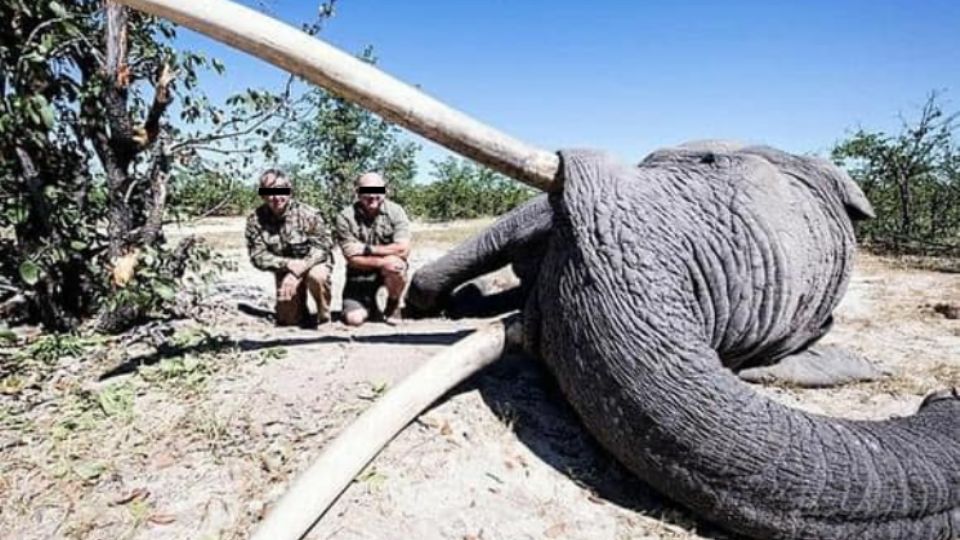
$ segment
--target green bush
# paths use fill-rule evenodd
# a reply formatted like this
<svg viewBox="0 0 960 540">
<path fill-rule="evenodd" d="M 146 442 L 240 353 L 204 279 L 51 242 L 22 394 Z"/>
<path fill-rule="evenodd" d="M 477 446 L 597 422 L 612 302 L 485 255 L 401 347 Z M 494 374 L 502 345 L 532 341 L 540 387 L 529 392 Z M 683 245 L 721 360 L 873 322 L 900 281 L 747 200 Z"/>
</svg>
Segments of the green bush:
<svg viewBox="0 0 960 540">
<path fill-rule="evenodd" d="M 257 195 L 255 183 L 242 179 L 215 173 L 206 174 L 185 174 L 174 176 L 171 181 L 172 187 L 170 202 L 171 210 L 178 214 L 193 217 L 226 216 L 246 215 L 261 202 Z"/>
<path fill-rule="evenodd" d="M 905 122 L 897 135 L 861 130 L 837 145 L 831 153 L 834 161 L 843 166 L 860 186 L 874 207 L 876 219 L 858 223 L 858 236 L 868 246 L 887 252 L 939 255 L 960 255 L 960 148 L 954 138 L 960 113 L 945 114 L 937 102 L 937 94 L 932 94 L 922 109 L 919 119 L 912 123 Z"/>
<path fill-rule="evenodd" d="M 95 316 L 104 330 L 117 329 L 148 314 L 136 309 L 158 310 L 180 276 L 166 270 L 184 268 L 193 256 L 188 249 L 166 247 L 161 228 L 167 218 L 169 193 L 194 213 L 240 212 L 251 193 L 229 178 L 259 155 L 274 160 L 279 128 L 289 117 L 290 94 L 251 89 L 215 105 L 199 85 L 202 72 L 223 73 L 223 63 L 204 54 L 175 49 L 176 28 L 169 22 L 100 0 L 0 0 L 0 307 L 15 303 L 17 321 L 41 322 L 46 330 L 72 331 Z M 130 270 L 166 268 L 155 277 L 136 277 L 133 285 L 140 288 L 158 284 L 159 292 L 126 291 L 111 275 L 133 253 L 145 258 Z M 170 178 L 180 175 L 179 186 L 170 186 Z M 180 121 L 171 121 L 175 111 Z"/>
<path fill-rule="evenodd" d="M 396 194 L 395 198 L 404 205 L 409 213 L 424 219 L 441 221 L 501 215 L 521 204 L 533 196 L 535 191 L 489 169 L 477 165 L 467 160 L 449 157 L 443 161 L 432 163 L 434 169 L 431 174 L 435 180 L 431 183 L 408 186 L 405 190 Z"/>
</svg>

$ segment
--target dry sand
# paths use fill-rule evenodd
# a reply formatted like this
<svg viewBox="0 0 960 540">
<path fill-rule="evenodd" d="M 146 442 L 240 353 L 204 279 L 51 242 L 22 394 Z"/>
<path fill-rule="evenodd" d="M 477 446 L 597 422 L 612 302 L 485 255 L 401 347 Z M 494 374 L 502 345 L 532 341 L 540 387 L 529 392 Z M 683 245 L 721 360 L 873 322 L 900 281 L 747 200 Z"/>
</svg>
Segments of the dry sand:
<svg viewBox="0 0 960 540">
<path fill-rule="evenodd" d="M 217 292 L 207 300 L 204 324 L 184 321 L 158 329 L 187 344 L 186 351 L 160 352 L 141 342 L 116 341 L 83 360 L 62 360 L 49 379 L 0 395 L 0 535 L 6 538 L 177 539 L 245 538 L 269 506 L 337 433 L 387 390 L 436 352 L 465 335 L 479 320 L 404 321 L 398 326 L 372 323 L 352 332 L 337 323 L 314 330 L 274 328 L 269 321 L 237 311 L 237 299 L 269 306 L 271 277 L 252 269 L 242 256 L 242 220 L 220 218 L 189 227 L 239 262 L 238 270 L 219 278 Z M 654 493 L 622 469 L 587 436 L 547 374 L 534 360 L 512 355 L 461 386 L 403 431 L 346 491 L 307 538 L 477 540 L 539 538 L 599 539 L 654 538 L 727 538 Z M 960 322 L 933 311 L 934 303 L 960 304 L 960 275 L 900 268 L 885 259 L 863 256 L 827 341 L 857 350 L 893 374 L 887 381 L 823 390 L 766 387 L 759 390 L 792 406 L 829 415 L 877 419 L 912 413 L 928 391 L 960 383 Z M 418 227 L 414 267 L 436 257 L 484 223 Z M 99 381 L 98 377 L 120 365 L 128 372 Z M 342 265 L 338 265 L 335 288 L 342 283 Z"/>
</svg>

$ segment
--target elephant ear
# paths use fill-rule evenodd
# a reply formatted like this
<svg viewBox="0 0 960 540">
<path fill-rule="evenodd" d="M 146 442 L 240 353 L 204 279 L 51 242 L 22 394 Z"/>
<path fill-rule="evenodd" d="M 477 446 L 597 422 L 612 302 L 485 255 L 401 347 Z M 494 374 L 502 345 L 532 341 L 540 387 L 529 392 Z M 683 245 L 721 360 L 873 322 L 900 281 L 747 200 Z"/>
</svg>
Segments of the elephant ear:
<svg viewBox="0 0 960 540">
<path fill-rule="evenodd" d="M 842 200 L 849 216 L 852 221 L 857 221 L 875 218 L 875 213 L 872 205 L 867 198 L 858 184 L 851 179 L 846 173 L 841 172 L 840 187 Z"/>
<path fill-rule="evenodd" d="M 848 215 L 852 222 L 875 218 L 874 209 L 858 184 L 843 170 L 828 160 L 820 158 L 800 158 L 808 159 L 819 169 L 832 180 Z"/>
<path fill-rule="evenodd" d="M 857 221 L 874 218 L 875 214 L 871 204 L 864 194 L 859 185 L 854 182 L 847 173 L 829 161 L 818 157 L 793 155 L 767 146 L 752 146 L 744 148 L 740 152 L 761 156 L 783 171 L 803 179 L 816 190 L 825 189 L 838 197 L 851 221 Z"/>
</svg>

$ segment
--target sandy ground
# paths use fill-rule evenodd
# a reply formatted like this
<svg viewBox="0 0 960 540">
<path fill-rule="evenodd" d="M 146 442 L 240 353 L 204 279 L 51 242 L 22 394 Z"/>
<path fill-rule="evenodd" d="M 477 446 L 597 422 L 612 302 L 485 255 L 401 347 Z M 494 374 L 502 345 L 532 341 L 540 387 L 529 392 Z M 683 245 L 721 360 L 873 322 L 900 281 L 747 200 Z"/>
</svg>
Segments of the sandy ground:
<svg viewBox="0 0 960 540">
<path fill-rule="evenodd" d="M 3 538 L 118 538 L 199 539 L 244 538 L 290 483 L 347 424 L 430 356 L 464 336 L 482 320 L 405 321 L 396 326 L 373 323 L 352 331 L 337 323 L 314 330 L 274 328 L 268 320 L 239 312 L 237 302 L 270 307 L 271 277 L 249 267 L 242 249 L 242 221 L 218 218 L 188 227 L 239 262 L 237 270 L 221 277 L 205 301 L 202 322 L 182 321 L 155 326 L 155 340 L 116 340 L 89 346 L 82 360 L 68 357 L 47 368 L 52 375 L 37 382 L 4 383 L 0 404 L 0 533 Z M 357 539 L 406 538 L 459 540 L 544 538 L 548 539 L 728 538 L 652 492 L 613 461 L 586 435 L 546 372 L 530 358 L 509 356 L 456 389 L 400 434 L 352 484 L 307 538 Z M 850 289 L 838 311 L 836 327 L 826 341 L 857 350 L 893 374 L 888 380 L 827 390 L 757 387 L 761 392 L 796 407 L 828 415 L 876 419 L 912 413 L 928 391 L 960 383 L 960 320 L 947 319 L 932 308 L 936 303 L 960 304 L 960 275 L 900 267 L 888 259 L 860 257 Z M 417 226 L 414 268 L 437 256 L 485 222 Z M 334 291 L 342 285 L 342 265 L 338 265 Z"/>
</svg>

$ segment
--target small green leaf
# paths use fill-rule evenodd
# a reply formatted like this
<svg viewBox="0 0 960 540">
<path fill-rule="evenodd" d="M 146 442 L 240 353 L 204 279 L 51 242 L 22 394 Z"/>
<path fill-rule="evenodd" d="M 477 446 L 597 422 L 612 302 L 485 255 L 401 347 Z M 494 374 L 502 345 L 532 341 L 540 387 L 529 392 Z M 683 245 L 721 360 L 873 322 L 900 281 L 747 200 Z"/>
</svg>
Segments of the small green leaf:
<svg viewBox="0 0 960 540">
<path fill-rule="evenodd" d="M 88 246 L 86 243 L 78 240 L 74 240 L 70 241 L 70 248 L 76 251 L 81 251 L 85 250 Z"/>
<path fill-rule="evenodd" d="M 161 284 L 157 284 L 154 288 L 154 290 L 158 296 L 162 299 L 166 301 L 170 301 L 174 299 L 176 295 L 176 293 L 172 287 L 165 285 Z"/>
<path fill-rule="evenodd" d="M 54 16 L 59 17 L 67 17 L 67 12 L 63 6 L 59 2 L 55 1 L 51 1 L 48 5 L 49 9 L 53 12 Z"/>
<path fill-rule="evenodd" d="M 184 371 L 191 372 L 197 369 L 200 365 L 200 359 L 192 354 L 186 354 L 183 358 L 182 366 Z"/>
<path fill-rule="evenodd" d="M 53 108 L 48 105 L 43 105 L 39 110 L 40 116 L 44 126 L 49 129 L 52 128 L 55 122 L 55 117 L 54 113 Z"/>
<path fill-rule="evenodd" d="M 0 340 L 9 343 L 16 343 L 18 339 L 17 334 L 5 326 L 0 326 Z"/>
<path fill-rule="evenodd" d="M 98 403 L 105 416 L 112 417 L 120 416 L 127 417 L 132 416 L 133 400 L 133 393 L 130 387 L 122 384 L 116 384 L 102 391 L 97 395 Z"/>
<path fill-rule="evenodd" d="M 30 120 L 33 124 L 39 124 L 42 120 L 34 108 L 28 108 L 24 111 Z"/>
<path fill-rule="evenodd" d="M 105 471 L 105 467 L 103 464 L 95 462 L 84 462 L 75 466 L 74 469 L 75 474 L 84 480 L 90 481 L 96 479 Z"/>
<path fill-rule="evenodd" d="M 27 285 L 35 285 L 39 279 L 40 269 L 36 264 L 28 260 L 21 263 L 19 269 L 20 277 Z"/>
</svg>

